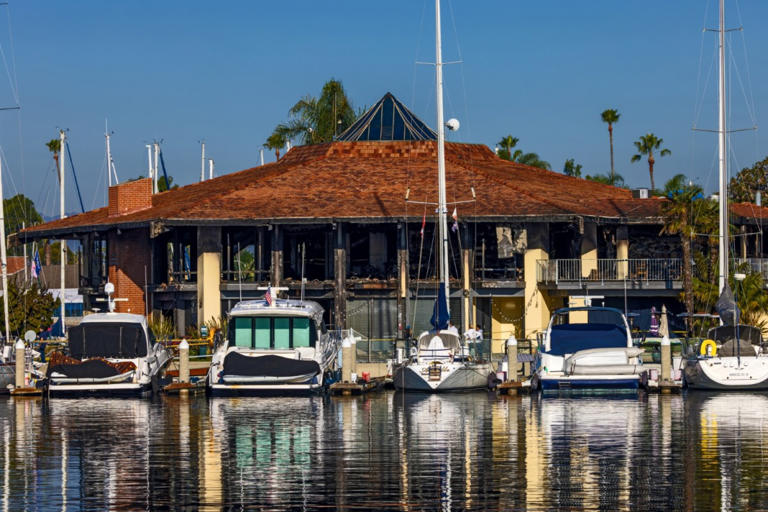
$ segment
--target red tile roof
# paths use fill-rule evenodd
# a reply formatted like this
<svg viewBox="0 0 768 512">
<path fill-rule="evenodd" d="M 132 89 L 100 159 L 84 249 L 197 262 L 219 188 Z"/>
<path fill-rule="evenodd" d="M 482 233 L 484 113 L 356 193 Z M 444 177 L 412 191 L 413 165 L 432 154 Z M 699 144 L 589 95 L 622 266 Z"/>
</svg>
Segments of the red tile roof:
<svg viewBox="0 0 768 512">
<path fill-rule="evenodd" d="M 154 195 L 151 208 L 123 215 L 108 217 L 107 207 L 29 228 L 28 233 L 74 232 L 118 225 L 144 224 L 150 221 L 219 221 L 348 219 L 376 221 L 396 217 L 421 218 L 424 206 L 405 202 L 406 191 L 410 189 L 410 201 L 437 201 L 436 143 L 432 141 L 392 142 L 338 142 L 293 148 L 277 162 L 237 172 Z M 622 219 L 637 222 L 653 222 L 658 218 L 661 199 L 633 199 L 630 191 L 515 163 L 500 159 L 485 145 L 447 143 L 446 148 L 447 198 L 449 202 L 472 200 L 472 187 L 476 192 L 476 202 L 458 205 L 459 216 L 517 218 L 590 216 Z"/>
<path fill-rule="evenodd" d="M 768 207 L 758 206 L 751 203 L 733 203 L 729 205 L 731 213 L 741 218 L 745 221 L 749 221 L 751 219 L 757 220 L 768 219 Z"/>
</svg>

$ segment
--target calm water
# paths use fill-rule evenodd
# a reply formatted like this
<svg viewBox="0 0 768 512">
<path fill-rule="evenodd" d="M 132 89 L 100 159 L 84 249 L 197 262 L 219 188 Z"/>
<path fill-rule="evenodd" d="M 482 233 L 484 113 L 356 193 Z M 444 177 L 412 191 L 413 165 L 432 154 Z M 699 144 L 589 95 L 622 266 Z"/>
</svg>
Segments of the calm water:
<svg viewBox="0 0 768 512">
<path fill-rule="evenodd" d="M 162 397 L 151 400 L 0 400 L 0 502 L 3 510 L 82 510 L 235 509 L 250 507 L 268 510 L 368 509 L 391 510 L 768 510 L 768 394 L 690 394 L 686 396 L 644 396 L 620 399 L 596 398 L 505 398 L 483 393 L 448 396 L 421 396 L 387 392 L 363 398 L 218 399 Z"/>
</svg>

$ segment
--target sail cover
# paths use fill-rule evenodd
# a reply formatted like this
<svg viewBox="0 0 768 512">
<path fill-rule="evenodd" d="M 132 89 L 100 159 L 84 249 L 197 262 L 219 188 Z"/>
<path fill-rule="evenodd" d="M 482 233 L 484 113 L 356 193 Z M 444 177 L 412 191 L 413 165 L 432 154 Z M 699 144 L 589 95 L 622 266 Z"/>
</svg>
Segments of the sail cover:
<svg viewBox="0 0 768 512">
<path fill-rule="evenodd" d="M 716 310 L 722 321 L 726 325 L 737 325 L 740 319 L 740 311 L 736 303 L 734 295 L 727 283 L 726 283 L 716 304 L 715 305 Z"/>
<path fill-rule="evenodd" d="M 448 310 L 447 299 L 444 286 L 441 285 L 438 289 L 438 296 L 433 309 L 433 313 L 430 322 L 435 330 L 443 330 L 448 328 L 450 317 L 449 311 Z"/>
</svg>

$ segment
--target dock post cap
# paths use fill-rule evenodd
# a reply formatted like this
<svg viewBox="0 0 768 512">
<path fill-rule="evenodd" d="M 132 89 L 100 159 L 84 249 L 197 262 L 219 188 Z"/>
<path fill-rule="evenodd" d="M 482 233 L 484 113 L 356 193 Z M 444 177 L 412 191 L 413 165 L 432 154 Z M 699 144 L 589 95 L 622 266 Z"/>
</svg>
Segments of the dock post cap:
<svg viewBox="0 0 768 512">
<path fill-rule="evenodd" d="M 516 346 L 517 344 L 517 340 L 514 334 L 510 336 L 506 341 L 507 346 Z"/>
<path fill-rule="evenodd" d="M 19 337 L 16 342 L 15 345 L 15 349 L 24 349 L 25 347 L 23 340 L 22 341 Z"/>
<path fill-rule="evenodd" d="M 181 350 L 188 350 L 189 348 L 189 344 L 185 338 L 179 343 L 178 348 Z"/>
</svg>

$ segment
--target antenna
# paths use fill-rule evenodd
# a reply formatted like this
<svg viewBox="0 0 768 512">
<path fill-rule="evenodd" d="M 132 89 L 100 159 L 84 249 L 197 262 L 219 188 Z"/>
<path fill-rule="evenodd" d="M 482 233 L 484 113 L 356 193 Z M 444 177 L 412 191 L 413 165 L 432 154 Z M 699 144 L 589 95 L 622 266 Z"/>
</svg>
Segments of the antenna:
<svg viewBox="0 0 768 512">
<path fill-rule="evenodd" d="M 199 141 L 201 145 L 201 169 L 200 180 L 201 182 L 205 180 L 205 141 L 204 139 L 200 141 Z"/>
</svg>

